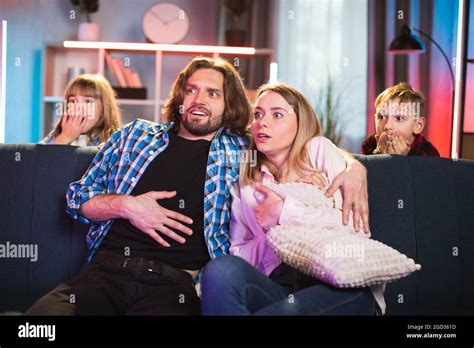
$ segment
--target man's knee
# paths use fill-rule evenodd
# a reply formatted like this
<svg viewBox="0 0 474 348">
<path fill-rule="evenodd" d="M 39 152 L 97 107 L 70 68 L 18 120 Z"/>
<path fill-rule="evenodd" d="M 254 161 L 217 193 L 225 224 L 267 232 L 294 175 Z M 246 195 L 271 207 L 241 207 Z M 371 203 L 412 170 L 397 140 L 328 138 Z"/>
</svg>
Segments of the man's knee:
<svg viewBox="0 0 474 348">
<path fill-rule="evenodd" d="M 25 313 L 25 315 L 39 316 L 46 315 L 75 315 L 75 308 L 74 304 L 70 302 L 70 297 L 62 291 L 65 287 L 65 284 L 60 284 L 60 285 L 46 294 L 42 297 L 29 308 Z"/>
</svg>

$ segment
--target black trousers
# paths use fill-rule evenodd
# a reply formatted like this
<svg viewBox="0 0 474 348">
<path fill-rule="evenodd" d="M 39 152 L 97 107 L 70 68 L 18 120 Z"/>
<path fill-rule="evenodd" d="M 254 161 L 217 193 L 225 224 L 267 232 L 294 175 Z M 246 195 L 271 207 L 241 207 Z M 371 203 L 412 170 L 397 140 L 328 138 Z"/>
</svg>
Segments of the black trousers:
<svg viewBox="0 0 474 348">
<path fill-rule="evenodd" d="M 200 315 L 199 299 L 193 286 L 192 276 L 186 272 L 172 267 L 155 260 L 139 258 L 130 258 L 107 251 L 99 251 L 90 264 L 85 265 L 77 275 L 68 282 L 61 284 L 43 297 L 27 310 L 26 315 Z"/>
</svg>

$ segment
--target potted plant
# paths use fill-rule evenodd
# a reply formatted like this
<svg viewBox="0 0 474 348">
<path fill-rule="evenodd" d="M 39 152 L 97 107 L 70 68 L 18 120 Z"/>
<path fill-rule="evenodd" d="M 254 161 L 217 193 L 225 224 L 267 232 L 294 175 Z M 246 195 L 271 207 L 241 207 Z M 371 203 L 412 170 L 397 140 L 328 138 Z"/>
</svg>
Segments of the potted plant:
<svg viewBox="0 0 474 348">
<path fill-rule="evenodd" d="M 71 0 L 71 2 L 74 6 L 78 7 L 80 12 L 86 14 L 86 22 L 81 23 L 79 26 L 78 39 L 84 41 L 98 41 L 100 38 L 100 28 L 98 24 L 91 22 L 91 14 L 96 13 L 99 9 L 99 0 Z"/>
<path fill-rule="evenodd" d="M 343 116 L 341 101 L 341 95 L 335 91 L 335 87 L 333 79 L 328 74 L 326 87 L 321 88 L 315 109 L 316 113 L 320 120 L 324 136 L 331 140 L 334 144 L 339 145 L 342 138 L 342 114 Z"/>
<path fill-rule="evenodd" d="M 253 0 L 222 0 L 223 5 L 232 19 L 232 25 L 225 31 L 226 44 L 230 46 L 245 46 L 247 42 L 247 31 L 243 27 L 242 18 L 245 14 L 249 12 L 253 4 Z"/>
</svg>

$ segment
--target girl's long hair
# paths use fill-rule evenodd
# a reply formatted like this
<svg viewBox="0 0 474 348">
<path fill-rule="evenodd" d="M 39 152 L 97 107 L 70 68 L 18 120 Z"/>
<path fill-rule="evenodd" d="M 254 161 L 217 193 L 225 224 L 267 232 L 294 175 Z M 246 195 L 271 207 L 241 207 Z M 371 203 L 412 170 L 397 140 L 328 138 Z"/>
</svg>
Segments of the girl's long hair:
<svg viewBox="0 0 474 348">
<path fill-rule="evenodd" d="M 88 95 L 100 101 L 102 106 L 101 111 L 100 118 L 95 126 L 89 133 L 92 135 L 99 136 L 100 142 L 104 142 L 121 126 L 121 121 L 120 110 L 116 103 L 115 92 L 107 80 L 100 75 L 90 74 L 83 74 L 70 81 L 65 91 L 64 96 L 65 100 L 68 101 L 69 97 L 78 93 L 85 95 Z M 54 136 L 57 137 L 62 131 L 61 123 L 62 117 L 61 117 L 54 130 Z"/>
<path fill-rule="evenodd" d="M 277 181 L 281 181 L 288 173 L 293 173 L 299 176 L 303 176 L 310 171 L 314 171 L 309 161 L 306 145 L 311 138 L 322 135 L 321 125 L 317 116 L 305 96 L 295 89 L 282 83 L 275 84 L 267 84 L 260 87 L 257 93 L 257 98 L 266 92 L 272 92 L 277 93 L 285 99 L 295 114 L 297 119 L 297 133 L 290 151 L 287 163 L 279 169 L 261 152 L 257 149 L 253 136 L 249 145 L 249 151 L 257 151 L 257 166 L 252 166 L 248 160 L 241 165 L 240 176 L 240 182 L 242 186 L 249 185 L 261 180 L 261 167 L 264 163 Z"/>
</svg>

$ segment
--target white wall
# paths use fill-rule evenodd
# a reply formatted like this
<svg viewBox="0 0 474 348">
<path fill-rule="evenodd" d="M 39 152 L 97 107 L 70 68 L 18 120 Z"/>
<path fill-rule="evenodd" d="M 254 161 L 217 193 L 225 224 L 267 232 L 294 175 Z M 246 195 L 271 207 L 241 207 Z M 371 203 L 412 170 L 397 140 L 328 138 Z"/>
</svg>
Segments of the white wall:
<svg viewBox="0 0 474 348">
<path fill-rule="evenodd" d="M 277 20 L 275 26 L 279 72 L 279 80 L 301 90 L 314 106 L 318 99 L 318 91 L 326 85 L 328 72 L 336 83 L 336 90 L 341 98 L 341 109 L 343 116 L 343 137 L 341 146 L 352 152 L 360 152 L 361 143 L 365 137 L 366 121 L 367 52 L 367 0 L 282 0 L 276 2 Z"/>
<path fill-rule="evenodd" d="M 6 122 L 6 143 L 35 142 L 39 141 L 40 110 L 41 104 L 40 88 L 41 84 L 41 52 L 44 42 L 52 41 L 61 42 L 67 39 L 76 39 L 78 26 L 82 19 L 79 15 L 73 20 L 69 18 L 69 11 L 74 8 L 69 0 L 0 0 L 0 19 L 8 20 L 8 48 Z M 100 0 L 100 11 L 92 16 L 92 20 L 101 25 L 103 40 L 115 41 L 146 42 L 141 26 L 142 17 L 148 8 L 161 1 L 157 0 Z M 190 16 L 191 25 L 190 32 L 182 43 L 195 44 L 215 44 L 217 37 L 217 29 L 219 0 L 172 0 L 172 2 L 182 6 Z M 172 58 L 166 57 L 163 62 L 167 67 L 163 74 L 163 91 L 167 90 L 184 64 L 189 60 L 189 56 L 176 57 Z M 147 86 L 153 86 L 154 72 L 154 60 L 144 56 L 133 56 L 133 64 Z"/>
<path fill-rule="evenodd" d="M 5 143 L 5 122 L 6 100 L 6 55 L 7 43 L 6 39 L 7 31 L 7 21 L 0 21 L 0 143 Z"/>
</svg>

